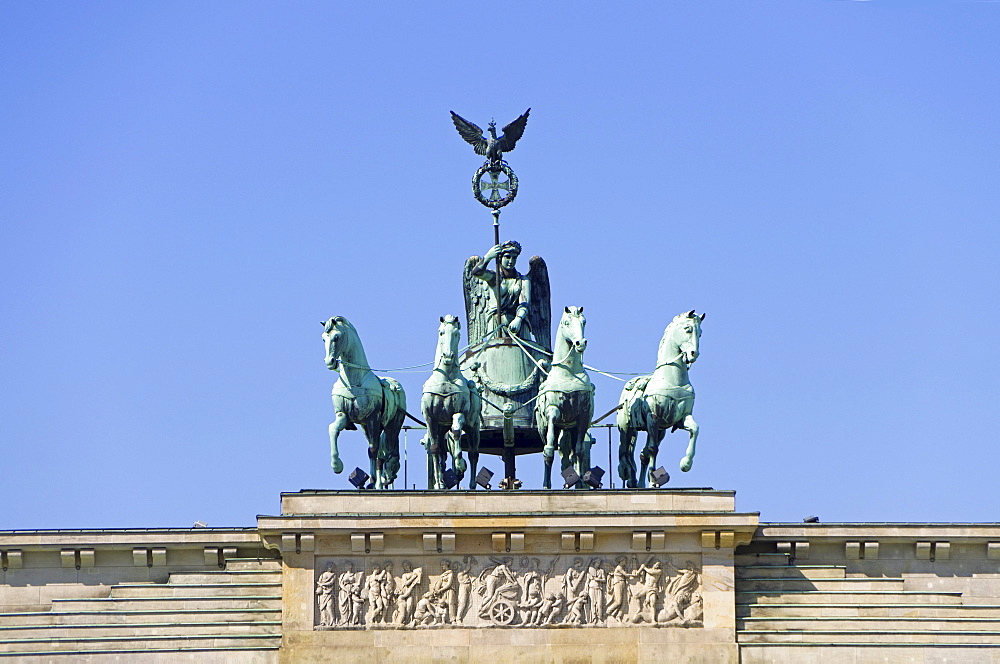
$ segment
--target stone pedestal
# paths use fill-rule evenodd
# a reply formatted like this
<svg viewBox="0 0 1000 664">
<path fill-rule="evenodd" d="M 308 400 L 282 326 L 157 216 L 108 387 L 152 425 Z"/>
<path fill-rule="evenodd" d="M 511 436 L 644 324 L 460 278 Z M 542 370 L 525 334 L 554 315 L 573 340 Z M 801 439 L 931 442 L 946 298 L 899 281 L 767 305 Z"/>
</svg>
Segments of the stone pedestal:
<svg viewBox="0 0 1000 664">
<path fill-rule="evenodd" d="M 349 492 L 310 491 L 282 494 L 282 515 L 257 517 L 264 544 L 281 552 L 283 567 L 282 661 L 345 661 L 646 661 L 738 662 L 735 634 L 734 548 L 749 542 L 759 522 L 757 513 L 735 513 L 734 492 L 707 489 L 669 490 L 466 492 Z"/>
</svg>

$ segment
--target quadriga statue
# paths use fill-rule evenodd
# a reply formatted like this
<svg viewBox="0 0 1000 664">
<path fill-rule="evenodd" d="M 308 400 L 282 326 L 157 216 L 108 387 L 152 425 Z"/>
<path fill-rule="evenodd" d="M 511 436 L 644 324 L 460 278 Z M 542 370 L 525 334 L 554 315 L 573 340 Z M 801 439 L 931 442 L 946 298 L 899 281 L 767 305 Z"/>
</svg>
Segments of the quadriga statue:
<svg viewBox="0 0 1000 664">
<path fill-rule="evenodd" d="M 617 424 L 620 432 L 619 475 L 627 487 L 645 487 L 647 476 L 655 466 L 655 461 L 659 446 L 667 431 L 683 429 L 689 433 L 689 439 L 685 455 L 680 463 L 681 471 L 690 471 L 694 458 L 699 427 L 692 415 L 695 394 L 688 375 L 688 368 L 699 357 L 701 326 L 706 314 L 699 316 L 692 310 L 678 315 L 667 325 L 658 347 L 657 363 L 652 374 L 630 380 L 623 389 L 617 416 Z M 641 469 L 637 481 L 634 449 L 639 430 L 647 433 L 646 444 L 640 454 Z"/>
<path fill-rule="evenodd" d="M 329 370 L 339 370 L 340 376 L 332 388 L 332 399 L 336 417 L 329 427 L 332 469 L 338 474 L 343 471 L 343 463 L 339 456 L 338 439 L 343 429 L 356 429 L 356 423 L 361 425 L 369 445 L 370 473 L 374 489 L 382 489 L 392 484 L 400 468 L 399 436 L 406 410 L 405 394 L 399 382 L 392 378 L 378 378 L 370 369 L 357 329 L 343 316 L 335 316 L 322 323 L 324 331 L 322 336 L 326 353 L 325 361 Z"/>
</svg>

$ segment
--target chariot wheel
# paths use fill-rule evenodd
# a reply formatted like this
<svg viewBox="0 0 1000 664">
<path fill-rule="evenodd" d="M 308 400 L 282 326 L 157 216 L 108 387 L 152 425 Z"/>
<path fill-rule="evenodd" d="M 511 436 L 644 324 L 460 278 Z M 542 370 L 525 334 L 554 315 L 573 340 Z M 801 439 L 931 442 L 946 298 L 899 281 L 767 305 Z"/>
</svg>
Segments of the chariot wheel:
<svg viewBox="0 0 1000 664">
<path fill-rule="evenodd" d="M 517 614 L 515 605 L 508 601 L 503 599 L 499 599 L 490 607 L 488 615 L 490 619 L 494 624 L 504 626 L 511 625 L 514 621 Z"/>
</svg>

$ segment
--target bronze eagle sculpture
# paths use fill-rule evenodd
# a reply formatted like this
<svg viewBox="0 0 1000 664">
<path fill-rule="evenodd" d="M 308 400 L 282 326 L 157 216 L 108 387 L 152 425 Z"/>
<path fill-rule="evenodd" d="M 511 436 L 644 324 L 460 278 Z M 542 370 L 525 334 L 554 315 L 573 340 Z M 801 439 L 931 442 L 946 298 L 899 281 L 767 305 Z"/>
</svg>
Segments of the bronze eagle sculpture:
<svg viewBox="0 0 1000 664">
<path fill-rule="evenodd" d="M 526 112 L 502 128 L 503 135 L 498 138 L 496 134 L 496 123 L 491 121 L 488 126 L 489 138 L 485 135 L 480 127 L 466 120 L 452 111 L 451 116 L 456 128 L 463 139 L 474 147 L 476 154 L 485 156 L 491 170 L 499 170 L 504 153 L 512 151 L 523 134 L 530 111 L 530 107 Z"/>
</svg>

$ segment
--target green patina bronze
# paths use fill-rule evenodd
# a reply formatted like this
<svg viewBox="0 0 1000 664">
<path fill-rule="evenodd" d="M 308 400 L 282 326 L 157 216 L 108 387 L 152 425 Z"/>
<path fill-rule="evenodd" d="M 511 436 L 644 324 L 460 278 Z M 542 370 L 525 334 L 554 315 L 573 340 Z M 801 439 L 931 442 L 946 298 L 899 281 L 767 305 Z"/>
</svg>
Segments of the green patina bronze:
<svg viewBox="0 0 1000 664">
<path fill-rule="evenodd" d="M 326 353 L 325 361 L 328 369 L 340 371 L 340 376 L 332 388 L 332 399 L 336 417 L 329 427 L 331 450 L 331 465 L 335 473 L 343 472 L 343 463 L 339 456 L 338 439 L 343 429 L 354 429 L 356 424 L 361 425 L 368 442 L 372 488 L 382 489 L 390 486 L 396 478 L 400 466 L 399 434 L 406 411 L 405 393 L 399 382 L 392 378 L 379 378 L 371 371 L 356 328 L 343 316 L 335 316 L 322 323 L 324 331 L 322 336 Z"/>
<path fill-rule="evenodd" d="M 421 392 L 421 411 L 427 425 L 428 489 L 445 489 L 449 470 L 461 481 L 468 474 L 468 489 L 475 489 L 479 453 L 498 454 L 504 458 L 505 474 L 499 488 L 519 488 L 514 460 L 517 454 L 543 452 L 544 467 L 543 488 L 550 489 L 554 454 L 559 451 L 562 471 L 571 467 L 582 479 L 590 469 L 595 391 L 581 358 L 586 348 L 584 307 L 566 307 L 552 341 L 549 275 L 544 259 L 532 255 L 526 275 L 516 269 L 522 246 L 517 241 L 500 242 L 499 209 L 512 201 L 517 192 L 518 180 L 503 158 L 523 135 L 530 109 L 497 134 L 495 122 L 490 122 L 487 136 L 479 127 L 452 112 L 452 120 L 459 133 L 485 160 L 472 180 L 476 200 L 493 211 L 494 245 L 481 256 L 469 257 L 462 274 L 469 346 L 459 355 L 461 326 L 456 316 L 441 316 L 433 369 Z M 618 473 L 626 487 L 645 487 L 652 477 L 659 445 L 667 431 L 686 430 L 690 437 L 680 468 L 688 472 L 695 456 L 698 426 L 692 415 L 695 394 L 688 377 L 688 367 L 698 358 L 702 316 L 691 311 L 674 318 L 663 333 L 653 373 L 626 382 L 619 405 L 600 419 L 616 412 L 620 438 Z M 402 387 L 392 378 L 377 378 L 369 367 L 356 329 L 339 315 L 323 323 L 327 367 L 342 372 L 331 393 L 337 417 L 330 426 L 331 464 L 338 474 L 344 469 L 338 450 L 339 433 L 360 424 L 368 440 L 373 488 L 390 488 L 400 467 L 398 436 L 407 408 Z M 648 432 L 638 474 L 634 454 L 638 431 Z M 471 470 L 462 456 L 468 450 Z"/>
<path fill-rule="evenodd" d="M 475 256 L 467 259 L 463 273 L 463 289 L 466 307 L 469 348 L 460 361 L 463 374 L 479 386 L 483 399 L 483 448 L 502 455 L 505 461 L 505 486 L 515 486 L 514 454 L 541 450 L 530 408 L 543 374 L 537 365 L 550 357 L 551 319 L 548 272 L 545 262 L 539 255 L 531 257 L 527 274 L 521 274 L 516 268 L 522 247 L 515 241 L 494 244 L 483 257 Z M 496 261 L 496 269 L 489 269 L 490 261 Z"/>
<path fill-rule="evenodd" d="M 656 365 L 652 374 L 631 380 L 624 386 L 617 416 L 617 424 L 620 432 L 619 475 L 627 487 L 645 487 L 648 473 L 654 469 L 658 448 L 667 431 L 686 430 L 690 435 L 685 455 L 679 464 L 682 471 L 689 471 L 694 459 L 699 427 L 692 415 L 695 394 L 688 375 L 688 369 L 698 358 L 700 351 L 701 324 L 706 314 L 698 316 L 693 310 L 676 316 L 666 328 L 659 344 Z M 646 444 L 640 454 L 641 468 L 637 481 L 634 451 L 638 430 L 647 432 Z"/>
<path fill-rule="evenodd" d="M 427 446 L 429 475 L 428 489 L 446 489 L 444 477 L 446 459 L 450 453 L 452 460 L 452 469 L 460 480 L 468 469 L 462 455 L 462 436 L 466 437 L 471 466 L 469 489 L 475 490 L 479 450 L 481 411 L 481 401 L 478 387 L 475 382 L 467 379 L 460 373 L 458 353 L 461 333 L 459 320 L 454 315 L 441 316 L 435 355 L 434 368 L 431 375 L 423 385 L 421 403 L 421 411 L 427 427 Z"/>
<path fill-rule="evenodd" d="M 594 387 L 583 365 L 582 355 L 588 345 L 584 335 L 586 320 L 583 314 L 583 307 L 566 307 L 557 328 L 550 371 L 539 388 L 539 395 L 534 407 L 534 416 L 539 433 L 545 445 L 543 450 L 544 464 L 543 488 L 551 488 L 551 471 L 554 454 L 558 448 L 563 469 L 572 466 L 581 478 L 590 467 L 590 439 L 587 435 L 593 416 Z"/>
<path fill-rule="evenodd" d="M 496 210 L 510 203 L 517 195 L 518 179 L 502 157 L 504 153 L 512 151 L 523 134 L 530 111 L 530 107 L 525 113 L 504 127 L 502 136 L 497 137 L 495 122 L 491 121 L 488 126 L 488 137 L 480 127 L 451 112 L 452 120 L 461 137 L 473 146 L 475 153 L 486 157 L 486 161 L 473 177 L 472 185 L 475 198 L 483 205 Z"/>
</svg>

